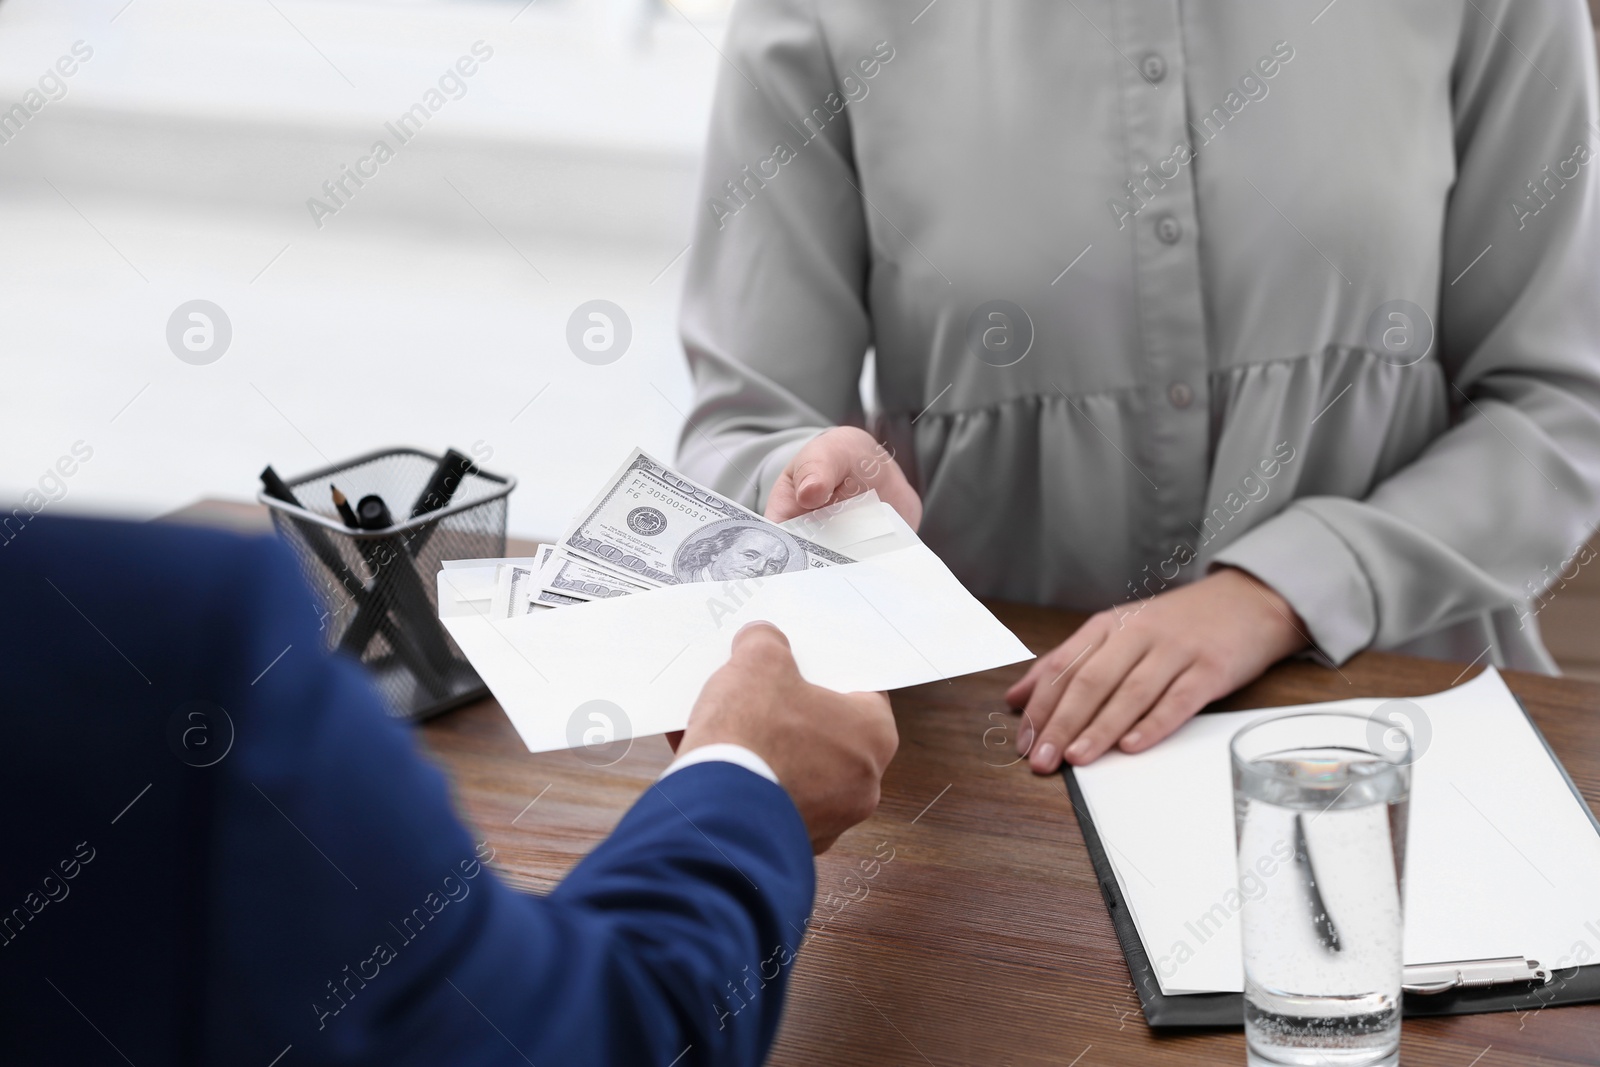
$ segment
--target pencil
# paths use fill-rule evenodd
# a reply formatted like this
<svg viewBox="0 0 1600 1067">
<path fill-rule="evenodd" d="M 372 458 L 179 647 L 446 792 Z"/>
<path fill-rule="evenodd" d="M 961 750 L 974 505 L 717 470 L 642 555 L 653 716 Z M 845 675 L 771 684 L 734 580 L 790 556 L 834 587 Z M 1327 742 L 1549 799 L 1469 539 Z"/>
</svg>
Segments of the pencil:
<svg viewBox="0 0 1600 1067">
<path fill-rule="evenodd" d="M 331 495 L 335 508 L 346 527 L 353 529 L 360 529 L 360 523 L 346 496 L 335 486 L 330 484 Z"/>
</svg>

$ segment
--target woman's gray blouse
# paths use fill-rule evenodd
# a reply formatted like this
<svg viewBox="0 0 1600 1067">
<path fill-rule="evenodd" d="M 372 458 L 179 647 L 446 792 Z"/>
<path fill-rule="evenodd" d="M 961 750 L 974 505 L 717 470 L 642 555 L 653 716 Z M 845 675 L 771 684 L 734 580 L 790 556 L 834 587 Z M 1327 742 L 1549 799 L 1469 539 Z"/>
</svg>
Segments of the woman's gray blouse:
<svg viewBox="0 0 1600 1067">
<path fill-rule="evenodd" d="M 1536 593 L 1590 558 L 1580 548 L 1600 513 L 1600 150 L 1593 34 L 1581 0 L 981 0 L 740 0 L 729 26 L 702 182 L 681 330 L 698 392 L 680 452 L 686 472 L 755 507 L 799 446 L 830 424 L 868 424 L 888 443 L 924 498 L 923 537 L 977 594 L 1094 611 L 1188 581 L 1220 562 L 1245 568 L 1278 590 L 1304 618 L 1317 649 L 1337 662 L 1368 645 L 1552 671 L 1538 634 Z M 877 408 L 863 410 L 861 372 L 869 349 Z"/>
</svg>

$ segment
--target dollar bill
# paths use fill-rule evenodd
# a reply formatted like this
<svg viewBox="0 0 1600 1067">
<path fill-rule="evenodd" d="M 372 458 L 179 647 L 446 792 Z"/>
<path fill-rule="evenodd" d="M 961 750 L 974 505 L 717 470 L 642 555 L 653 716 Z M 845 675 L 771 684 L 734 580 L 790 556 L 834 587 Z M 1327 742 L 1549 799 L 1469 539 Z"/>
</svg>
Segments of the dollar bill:
<svg viewBox="0 0 1600 1067">
<path fill-rule="evenodd" d="M 584 600 L 545 589 L 539 589 L 533 596 L 528 605 L 528 612 L 534 611 L 546 608 L 567 606 L 584 603 Z"/>
<path fill-rule="evenodd" d="M 612 569 L 557 549 L 548 565 L 542 569 L 540 577 L 543 591 L 583 600 L 606 599 L 645 591 L 651 587 L 630 579 Z"/>
<path fill-rule="evenodd" d="M 551 607 L 569 606 L 591 600 L 645 591 L 648 587 L 636 584 L 598 565 L 557 552 L 552 545 L 540 545 L 531 561 L 504 561 L 497 567 L 495 591 L 489 613 L 492 618 L 513 618 Z"/>
<path fill-rule="evenodd" d="M 596 563 L 636 583 L 652 587 L 711 581 L 731 581 L 852 563 L 853 559 L 788 531 L 674 471 L 637 448 L 558 542 L 558 550 Z"/>
<path fill-rule="evenodd" d="M 566 597 L 559 600 L 541 600 L 540 595 L 543 591 L 540 578 L 554 553 L 554 545 L 539 545 L 535 564 L 503 563 L 497 568 L 495 594 L 491 601 L 490 618 L 513 618 L 547 607 L 559 606 L 579 602 Z"/>
</svg>

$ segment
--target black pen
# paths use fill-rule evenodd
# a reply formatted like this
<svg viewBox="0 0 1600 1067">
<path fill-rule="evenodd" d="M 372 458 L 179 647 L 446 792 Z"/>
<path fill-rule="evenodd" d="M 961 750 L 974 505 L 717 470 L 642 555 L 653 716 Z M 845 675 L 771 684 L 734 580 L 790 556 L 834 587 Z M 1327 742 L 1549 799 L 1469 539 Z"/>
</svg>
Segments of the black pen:
<svg viewBox="0 0 1600 1067">
<path fill-rule="evenodd" d="M 445 454 L 438 462 L 428 481 L 414 503 L 409 517 L 413 519 L 446 507 L 467 475 L 478 473 L 471 459 L 452 448 L 448 448 Z M 413 557 L 418 557 L 439 526 L 435 523 L 421 527 L 408 541 L 407 548 Z"/>
<path fill-rule="evenodd" d="M 1294 860 L 1303 877 L 1309 898 L 1312 922 L 1324 947 L 1331 953 L 1339 953 L 1342 949 L 1341 939 L 1320 892 L 1309 854 L 1309 847 L 1305 832 L 1303 815 L 1296 813 L 1295 820 Z"/>
<path fill-rule="evenodd" d="M 307 523 L 297 517 L 289 516 L 288 520 L 303 537 L 307 545 L 329 571 L 351 595 L 359 600 L 363 595 L 362 583 L 343 562 L 338 552 L 322 530 Z M 304 508 L 297 496 L 269 464 L 261 471 L 260 478 L 266 495 L 297 508 Z"/>
<path fill-rule="evenodd" d="M 450 447 L 437 464 L 429 480 L 413 505 L 410 516 L 414 518 L 432 511 L 441 509 L 449 504 L 456 490 L 466 475 L 476 473 L 476 468 L 471 459 Z"/>
<path fill-rule="evenodd" d="M 293 492 L 277 473 L 272 466 L 268 465 L 260 472 L 260 479 L 267 494 L 281 501 L 297 507 L 302 506 Z"/>
</svg>

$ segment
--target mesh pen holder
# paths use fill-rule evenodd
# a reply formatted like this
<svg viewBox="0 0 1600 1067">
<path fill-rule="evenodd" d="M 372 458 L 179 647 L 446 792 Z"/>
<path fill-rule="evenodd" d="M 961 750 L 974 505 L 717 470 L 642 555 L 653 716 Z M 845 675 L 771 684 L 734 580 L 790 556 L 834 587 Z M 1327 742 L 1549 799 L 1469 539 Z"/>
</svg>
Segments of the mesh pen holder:
<svg viewBox="0 0 1600 1067">
<path fill-rule="evenodd" d="M 497 558 L 505 554 L 508 497 L 517 481 L 475 469 L 464 475 L 447 505 L 376 532 L 347 528 L 333 506 L 330 485 L 337 485 L 352 503 L 369 494 L 381 495 L 399 521 L 422 493 L 441 458 L 414 448 L 393 448 L 373 452 L 287 480 L 300 508 L 260 492 L 257 499 L 269 508 L 278 534 L 292 547 L 306 576 L 324 602 L 323 632 L 329 646 L 356 656 L 370 670 L 392 716 L 417 721 L 487 695 L 487 688 L 438 621 L 435 577 L 444 559 Z"/>
</svg>

